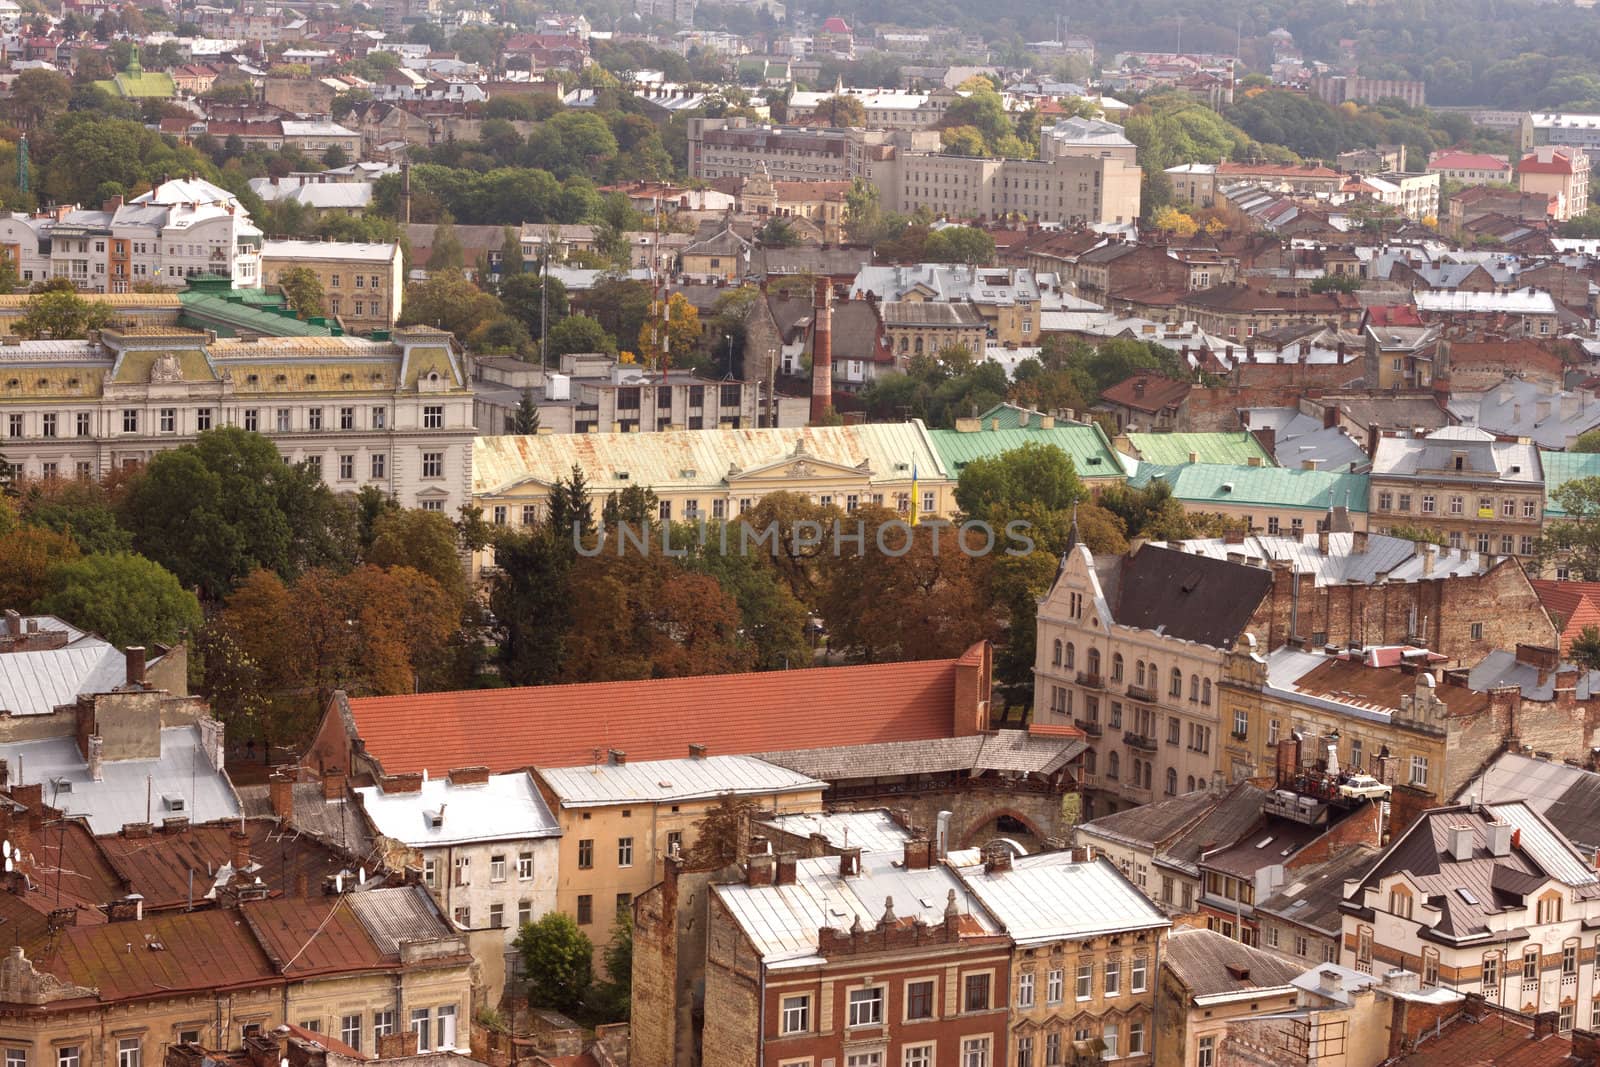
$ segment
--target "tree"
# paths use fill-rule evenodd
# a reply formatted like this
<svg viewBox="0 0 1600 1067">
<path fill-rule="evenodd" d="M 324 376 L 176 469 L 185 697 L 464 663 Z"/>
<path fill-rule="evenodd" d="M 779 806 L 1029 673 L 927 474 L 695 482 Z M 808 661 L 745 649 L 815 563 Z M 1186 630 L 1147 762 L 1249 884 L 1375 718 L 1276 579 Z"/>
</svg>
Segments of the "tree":
<svg viewBox="0 0 1600 1067">
<path fill-rule="evenodd" d="M 351 517 L 339 510 L 331 492 L 316 475 L 287 465 L 267 438 L 233 426 L 202 432 L 192 444 L 158 454 L 130 487 L 124 509 L 124 522 L 133 535 L 136 549 L 173 572 L 186 587 L 198 587 L 203 597 L 220 598 L 249 572 L 263 567 L 290 578 L 319 563 L 336 562 L 354 539 L 354 531 L 340 528 Z"/>
<path fill-rule="evenodd" d="M 19 74 L 14 82 L 4 110 L 7 117 L 24 131 L 39 126 L 49 119 L 66 111 L 71 94 L 71 82 L 66 76 L 55 71 L 43 69 L 29 69 Z"/>
<path fill-rule="evenodd" d="M 743 854 L 745 842 L 749 836 L 751 819 L 759 813 L 759 807 L 754 798 L 729 791 L 719 795 L 717 801 L 695 825 L 691 843 L 683 855 L 685 868 L 697 871 L 714 871 L 738 861 Z"/>
<path fill-rule="evenodd" d="M 551 1009 L 569 1013 L 579 1009 L 592 982 L 593 945 L 572 917 L 558 912 L 549 912 L 537 921 L 524 925 L 515 938 L 514 945 L 521 957 L 524 973 L 529 976 L 529 1005 L 536 1009 Z"/>
<path fill-rule="evenodd" d="M 323 164 L 329 169 L 336 169 L 344 167 L 350 162 L 348 155 L 342 146 L 333 143 L 323 152 L 322 159 Z"/>
<path fill-rule="evenodd" d="M 109 319 L 110 313 L 107 304 L 87 300 L 69 291 L 53 290 L 34 294 L 25 299 L 23 314 L 14 321 L 11 329 L 15 334 L 32 339 L 76 339 L 86 337 L 88 330 L 101 328 Z"/>
<path fill-rule="evenodd" d="M 993 237 L 985 231 L 973 227 L 961 226 L 951 226 L 935 230 L 929 233 L 924 243 L 922 259 L 929 262 L 959 263 L 975 265 L 987 265 L 993 261 L 995 253 L 995 243 Z"/>
<path fill-rule="evenodd" d="M 1448 544 L 1446 536 L 1441 529 L 1424 527 L 1416 524 L 1403 523 L 1390 527 L 1388 532 L 1390 536 L 1418 543 L 1427 543 L 1444 547 Z"/>
<path fill-rule="evenodd" d="M 603 952 L 603 962 L 608 980 L 597 987 L 596 992 L 607 1018 L 619 1021 L 629 1019 L 631 1001 L 633 946 L 633 917 L 630 907 L 619 907 L 612 939 Z"/>
<path fill-rule="evenodd" d="M 86 553 L 111 553 L 131 551 L 133 537 L 120 525 L 107 490 L 97 483 L 68 480 L 29 486 L 21 501 L 23 520 L 28 524 L 68 535 Z"/>
<path fill-rule="evenodd" d="M 427 267 L 429 273 L 463 270 L 465 264 L 463 248 L 455 230 L 454 220 L 447 211 L 435 226 Z"/>
<path fill-rule="evenodd" d="M 531 435 L 538 432 L 540 425 L 540 412 L 534 401 L 531 387 L 523 390 L 517 409 L 513 416 L 512 432 L 519 435 Z"/>
<path fill-rule="evenodd" d="M 504 532 L 495 542 L 495 569 L 489 581 L 489 607 L 496 620 L 495 658 L 502 678 L 509 685 L 547 684 L 560 676 L 564 639 L 573 606 L 567 595 L 568 577 L 574 557 L 570 532 L 553 530 L 548 524 L 523 532 Z"/>
<path fill-rule="evenodd" d="M 1595 453 L 1600 452 L 1600 430 L 1590 430 L 1579 435 L 1571 446 L 1570 451 L 1582 453 Z"/>
<path fill-rule="evenodd" d="M 384 568 L 407 567 L 428 575 L 459 609 L 466 601 L 468 593 L 465 571 L 462 565 L 456 527 L 442 512 L 398 508 L 381 514 L 373 523 L 371 543 L 365 554 L 365 562 Z"/>
<path fill-rule="evenodd" d="M 501 282 L 499 296 L 505 312 L 523 324 L 534 339 L 544 335 L 546 325 L 553 326 L 569 316 L 569 305 L 567 291 L 561 279 L 525 272 L 510 276 Z"/>
<path fill-rule="evenodd" d="M 616 353 L 616 343 L 599 322 L 592 318 L 584 316 L 567 318 L 548 329 L 547 348 L 549 356 L 557 357 L 571 353 L 599 352 L 611 354 Z"/>
<path fill-rule="evenodd" d="M 1570 643 L 1568 654 L 1571 661 L 1589 670 L 1600 670 L 1600 628 L 1593 626 L 1586 626 Z"/>
<path fill-rule="evenodd" d="M 789 248 L 798 245 L 801 239 L 790 220 L 779 217 L 773 217 L 757 231 L 757 238 L 763 246 L 774 248 Z"/>
<path fill-rule="evenodd" d="M 202 617 L 196 596 L 182 587 L 172 573 L 144 557 L 126 552 L 95 554 L 56 564 L 48 574 L 51 590 L 39 603 L 38 610 L 69 619 L 78 626 L 99 634 L 118 647 L 172 645 L 199 629 Z"/>
<path fill-rule="evenodd" d="M 518 228 L 508 225 L 503 228 L 502 240 L 500 277 L 505 279 L 521 275 L 524 269 L 521 235 Z"/>
<path fill-rule="evenodd" d="M 670 365 L 687 366 L 692 362 L 690 356 L 701 337 L 702 332 L 698 311 L 682 293 L 674 293 L 667 299 L 665 323 L 652 315 L 641 325 L 638 340 L 639 356 L 647 366 L 665 369 Z"/>
<path fill-rule="evenodd" d="M 1170 205 L 1166 205 L 1158 209 L 1151 218 L 1152 225 L 1160 231 L 1173 234 L 1179 237 L 1193 237 L 1198 231 L 1198 225 L 1193 217 Z"/>
<path fill-rule="evenodd" d="M 479 328 L 505 315 L 500 304 L 493 295 L 478 288 L 458 270 L 431 271 L 425 280 L 409 284 L 406 288 L 400 325 L 423 324 L 446 330 L 465 342 Z"/>
<path fill-rule="evenodd" d="M 818 103 L 812 117 L 812 124 L 837 128 L 857 128 L 864 127 L 866 123 L 866 111 L 862 101 L 858 96 L 844 95 L 835 95 L 824 99 Z"/>
<path fill-rule="evenodd" d="M 844 231 L 849 240 L 856 243 L 874 243 L 880 235 L 883 219 L 880 194 L 876 185 L 858 177 L 852 180 L 851 188 L 846 194 L 844 217 Z"/>
<path fill-rule="evenodd" d="M 1065 511 L 1088 496 L 1071 458 L 1054 446 L 1029 441 L 1020 447 L 996 457 L 981 457 L 968 462 L 961 472 L 955 494 L 957 505 L 965 516 L 992 522 L 1025 505 L 1034 505 L 1046 511 Z"/>
<path fill-rule="evenodd" d="M 288 304 L 303 320 L 324 315 L 324 292 L 321 280 L 314 270 L 306 267 L 295 267 L 279 273 L 279 286 Z"/>
<path fill-rule="evenodd" d="M 53 567 L 77 558 L 80 553 L 77 545 L 66 535 L 42 528 L 23 525 L 14 528 L 0 538 L 0 605 L 27 612 L 51 591 L 50 571 Z M 5 517 L 9 517 L 9 509 L 1 502 Z"/>
<path fill-rule="evenodd" d="M 1564 561 L 1574 578 L 1584 581 L 1600 581 L 1600 477 L 1586 477 L 1568 481 L 1550 494 L 1552 510 L 1559 509 L 1564 517 L 1547 523 L 1538 545 L 1538 555 L 1542 566 Z"/>
</svg>

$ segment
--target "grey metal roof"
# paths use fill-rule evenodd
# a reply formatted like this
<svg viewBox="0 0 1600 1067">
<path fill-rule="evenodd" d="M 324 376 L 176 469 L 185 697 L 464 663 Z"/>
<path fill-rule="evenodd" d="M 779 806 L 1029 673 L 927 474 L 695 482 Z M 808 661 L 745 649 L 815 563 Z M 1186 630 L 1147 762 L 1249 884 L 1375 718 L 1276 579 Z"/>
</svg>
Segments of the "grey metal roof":
<svg viewBox="0 0 1600 1067">
<path fill-rule="evenodd" d="M 981 907 L 972 907 L 961 881 L 945 866 L 906 870 L 886 862 L 868 862 L 865 854 L 859 876 L 841 877 L 838 857 L 798 860 L 794 884 L 778 886 L 718 885 L 712 888 L 769 968 L 800 967 L 818 962 L 818 933 L 824 926 L 846 932 L 858 919 L 863 927 L 872 928 L 884 914 L 886 900 L 892 897 L 895 916 L 900 919 L 920 919 L 932 926 L 942 923 L 952 892 L 960 910 L 986 932 L 998 932 L 998 923 Z"/>
<path fill-rule="evenodd" d="M 422 886 L 403 886 L 379 888 L 350 893 L 344 898 L 375 944 L 387 955 L 399 956 L 401 942 L 435 939 L 450 936 L 451 932 Z"/>
<path fill-rule="evenodd" d="M 288 824 L 295 829 L 361 857 L 373 856 L 375 843 L 366 819 L 357 804 L 345 795 L 334 801 L 325 799 L 321 782 L 297 782 L 292 785 L 293 811 Z M 276 814 L 271 805 L 270 788 L 267 783 L 239 785 L 236 790 L 246 817 L 271 817 Z"/>
<path fill-rule="evenodd" d="M 961 868 L 957 873 L 979 901 L 996 918 L 1019 946 L 1034 945 L 1058 940 L 1088 938 L 1114 931 L 1154 930 L 1170 926 L 1170 921 L 1104 857 L 1091 861 L 1073 861 L 1071 852 L 1060 851 L 1015 858 L 1010 870 L 990 872 L 982 865 Z"/>
<path fill-rule="evenodd" d="M 492 775 L 482 784 L 455 784 L 444 778 L 425 779 L 417 792 L 384 792 L 380 785 L 356 789 L 373 824 L 380 833 L 415 848 L 431 848 L 459 842 L 554 837 L 560 835 L 560 826 L 526 771 Z"/>
<path fill-rule="evenodd" d="M 536 772 L 557 797 L 564 808 L 712 798 L 729 792 L 741 795 L 765 795 L 825 789 L 827 783 L 753 756 L 727 755 L 637 762 L 540 769 Z"/>
<path fill-rule="evenodd" d="M 1189 928 L 1172 931 L 1165 946 L 1165 963 L 1195 997 L 1288 986 L 1303 969 L 1301 965 L 1264 950 L 1252 947 L 1208 929 Z"/>
<path fill-rule="evenodd" d="M 1464 786 L 1456 798 L 1458 802 L 1478 801 L 1495 802 L 1519 800 L 1543 816 L 1578 848 L 1589 854 L 1600 848 L 1600 774 L 1559 762 L 1534 758 L 1515 753 L 1503 753 L 1487 766 L 1480 775 Z"/>
<path fill-rule="evenodd" d="M 760 825 L 798 837 L 807 837 L 820 833 L 830 845 L 839 848 L 860 847 L 864 854 L 883 853 L 903 854 L 905 844 L 913 837 L 884 809 L 864 811 L 837 811 L 824 813 L 779 815 L 762 820 Z"/>
<path fill-rule="evenodd" d="M 1381 438 L 1374 453 L 1371 472 L 1376 476 L 1415 476 L 1421 474 L 1442 479 L 1481 482 L 1488 479 L 1532 488 L 1542 484 L 1543 478 L 1537 446 L 1531 444 L 1494 440 L 1485 431 L 1466 427 L 1448 427 L 1421 438 Z M 1453 466 L 1457 457 L 1463 462 L 1459 471 Z"/>
<path fill-rule="evenodd" d="M 126 681 L 126 663 L 124 654 L 110 643 L 76 628 L 53 616 L 25 616 L 21 621 L 24 626 L 37 624 L 41 631 L 66 631 L 68 643 L 61 649 L 0 653 L 0 711 L 15 715 L 38 715 L 51 713 L 58 706 L 74 703 L 80 694 L 108 692 Z"/>
<path fill-rule="evenodd" d="M 1309 865 L 1287 872 L 1288 881 L 1275 892 L 1255 903 L 1256 912 L 1275 915 L 1285 920 L 1330 936 L 1336 936 L 1342 927 L 1338 906 L 1343 894 L 1343 880 L 1360 877 L 1376 858 L 1379 850 L 1370 845 L 1356 845 L 1340 851 L 1324 862 Z"/>
<path fill-rule="evenodd" d="M 1542 449 L 1564 449 L 1578 436 L 1600 424 L 1600 403 L 1588 405 L 1589 393 L 1582 390 L 1566 391 L 1528 380 L 1507 380 L 1482 393 L 1453 392 L 1448 405 L 1450 411 L 1465 422 L 1497 434 L 1530 438 Z"/>
<path fill-rule="evenodd" d="M 201 822 L 240 816 L 240 804 L 225 773 L 212 765 L 201 743 L 198 726 L 181 726 L 160 729 L 160 757 L 103 761 L 100 781 L 93 780 L 75 739 L 68 737 L 0 744 L 0 758 L 7 763 L 13 784 L 42 783 L 44 800 L 71 816 L 86 818 L 95 834 L 117 833 L 125 824 L 184 817 Z"/>
<path fill-rule="evenodd" d="M 1355 551 L 1355 533 L 1330 533 L 1328 554 L 1321 553 L 1317 533 L 1307 533 L 1298 538 L 1290 536 L 1252 535 L 1234 545 L 1221 538 L 1197 539 L 1171 543 L 1171 547 L 1217 559 L 1226 559 L 1229 554 L 1241 554 L 1251 561 L 1289 561 L 1295 573 L 1312 574 L 1315 587 L 1351 584 L 1373 584 L 1380 581 L 1409 582 L 1426 578 L 1460 577 L 1483 573 L 1482 557 L 1472 551 L 1418 545 L 1405 539 L 1375 534 L 1367 535 L 1365 550 Z M 1433 556 L 1430 570 L 1424 555 Z"/>
<path fill-rule="evenodd" d="M 1524 698 L 1531 701 L 1548 702 L 1555 698 L 1555 672 L 1542 669 L 1533 664 L 1519 661 L 1513 651 L 1497 650 L 1489 653 L 1468 671 L 1467 685 L 1474 690 L 1481 691 L 1514 686 L 1519 688 Z M 1580 701 L 1589 699 L 1592 694 L 1600 693 L 1600 671 L 1585 671 L 1572 664 L 1563 664 L 1563 668 L 1577 671 L 1575 698 Z"/>
</svg>

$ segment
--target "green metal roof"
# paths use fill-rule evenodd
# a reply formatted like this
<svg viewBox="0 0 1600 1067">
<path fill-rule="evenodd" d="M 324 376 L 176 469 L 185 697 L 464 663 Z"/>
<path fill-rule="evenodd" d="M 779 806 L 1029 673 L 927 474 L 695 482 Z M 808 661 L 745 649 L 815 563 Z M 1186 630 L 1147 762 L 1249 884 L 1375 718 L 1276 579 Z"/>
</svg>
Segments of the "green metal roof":
<svg viewBox="0 0 1600 1067">
<path fill-rule="evenodd" d="M 962 468 L 975 459 L 997 457 L 1031 443 L 1054 445 L 1070 457 L 1079 476 L 1087 478 L 1123 478 L 1124 469 L 1106 437 L 1098 426 L 1015 427 L 991 429 L 986 414 L 983 429 L 967 432 L 940 429 L 928 431 L 933 445 L 952 477 L 958 477 Z"/>
<path fill-rule="evenodd" d="M 1197 462 L 1211 464 L 1247 464 L 1253 457 L 1265 466 L 1274 466 L 1275 460 L 1248 431 L 1201 433 L 1129 433 L 1126 437 L 1143 462 L 1166 465 L 1190 463 L 1190 453 L 1196 454 Z"/>
<path fill-rule="evenodd" d="M 187 290 L 179 294 L 182 309 L 179 316 L 180 324 L 198 328 L 216 330 L 219 336 L 232 337 L 241 332 L 269 337 L 292 336 L 332 336 L 338 333 L 325 325 L 299 320 L 291 314 L 281 300 L 260 290 L 241 290 L 226 296 L 218 292 Z"/>
<path fill-rule="evenodd" d="M 95 85 L 113 95 L 128 98 L 170 98 L 176 95 L 176 86 L 172 76 L 162 72 L 142 72 L 134 75 L 124 71 L 116 74 L 112 79 L 96 81 Z"/>
<path fill-rule="evenodd" d="M 1141 463 L 1136 474 L 1129 478 L 1129 486 L 1142 489 L 1157 479 L 1168 482 L 1176 498 L 1188 503 L 1223 504 L 1302 508 L 1324 512 L 1332 505 L 1346 505 L 1351 513 L 1365 513 L 1368 509 L 1368 474 L 1229 464 L 1206 463 L 1167 465 Z"/>
<path fill-rule="evenodd" d="M 976 417 L 987 429 L 997 420 L 1001 429 L 1011 429 L 1022 428 L 1035 430 L 1040 429 L 1040 420 L 1046 413 L 1002 401 Z M 1055 421 L 1058 426 L 1067 425 L 1085 426 L 1090 424 L 1055 417 Z M 1021 424 L 1022 416 L 1027 416 L 1029 425 L 1024 428 Z"/>
<path fill-rule="evenodd" d="M 1554 499 L 1555 491 L 1566 482 L 1589 477 L 1600 477 L 1600 453 L 1586 453 L 1540 450 L 1539 457 L 1544 470 L 1546 498 L 1544 514 L 1549 517 L 1563 517 L 1567 514 Z"/>
</svg>

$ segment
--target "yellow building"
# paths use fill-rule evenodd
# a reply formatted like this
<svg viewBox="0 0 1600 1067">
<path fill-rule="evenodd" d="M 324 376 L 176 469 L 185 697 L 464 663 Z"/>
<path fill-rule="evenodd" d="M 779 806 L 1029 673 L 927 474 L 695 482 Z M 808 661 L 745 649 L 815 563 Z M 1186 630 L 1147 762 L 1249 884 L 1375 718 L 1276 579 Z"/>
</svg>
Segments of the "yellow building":
<svg viewBox="0 0 1600 1067">
<path fill-rule="evenodd" d="M 551 488 L 567 479 L 575 465 L 584 471 L 596 516 L 607 499 L 634 485 L 649 488 L 658 497 L 660 519 L 678 521 L 731 519 L 752 509 L 763 497 L 776 492 L 795 493 L 849 513 L 864 505 L 879 505 L 909 515 L 914 504 L 921 517 L 953 514 L 955 479 L 947 472 L 923 423 L 913 422 L 846 426 L 692 430 L 646 433 L 507 435 L 477 438 L 474 454 L 474 501 L 495 525 L 533 525 L 544 517 Z"/>
<path fill-rule="evenodd" d="M 618 913 L 631 907 L 633 898 L 662 879 L 665 858 L 694 848 L 698 823 L 730 796 L 752 801 L 761 811 L 779 814 L 820 812 L 824 783 L 749 756 L 705 756 L 703 746 L 691 745 L 688 758 L 629 763 L 624 753 L 613 750 L 603 764 L 535 770 L 538 787 L 560 823 L 562 833 L 556 890 L 556 909 L 575 918 L 600 954 L 613 937 Z"/>
<path fill-rule="evenodd" d="M 261 255 L 261 273 L 263 286 L 276 286 L 285 272 L 299 267 L 313 270 L 322 285 L 324 306 L 327 315 L 338 318 L 348 333 L 366 333 L 390 329 L 401 318 L 404 284 L 403 254 L 399 244 L 290 240 L 270 240 L 263 243 Z"/>
<path fill-rule="evenodd" d="M 1252 948 L 1208 929 L 1176 929 L 1167 940 L 1160 984 L 1160 1030 L 1155 1067 L 1187 1067 L 1194 1064 L 1211 1065 L 1227 1062 L 1219 1053 L 1232 1025 L 1242 1020 L 1280 1014 L 1296 1009 L 1300 991 L 1291 983 L 1304 969 L 1303 965 L 1260 949 Z"/>
</svg>

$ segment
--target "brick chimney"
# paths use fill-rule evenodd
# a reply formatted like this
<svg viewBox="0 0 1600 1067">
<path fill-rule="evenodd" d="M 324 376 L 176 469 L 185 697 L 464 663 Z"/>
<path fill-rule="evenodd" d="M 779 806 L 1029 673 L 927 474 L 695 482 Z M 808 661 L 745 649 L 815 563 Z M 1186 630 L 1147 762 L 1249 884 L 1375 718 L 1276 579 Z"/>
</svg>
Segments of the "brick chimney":
<svg viewBox="0 0 1600 1067">
<path fill-rule="evenodd" d="M 146 649 L 142 646 L 130 646 L 125 649 L 126 685 L 130 687 L 144 687 L 146 679 Z"/>
<path fill-rule="evenodd" d="M 768 853 L 758 853 L 750 856 L 747 862 L 746 877 L 746 885 L 753 887 L 771 886 L 775 883 L 777 862 L 776 857 Z"/>
<path fill-rule="evenodd" d="M 849 846 L 840 849 L 840 878 L 846 878 L 855 877 L 861 875 L 861 848 L 857 846 Z"/>
<path fill-rule="evenodd" d="M 324 800 L 337 800 L 344 799 L 346 794 L 346 778 L 343 770 L 331 769 L 324 773 L 321 784 Z M 420 779 L 418 787 L 420 790 Z"/>
<path fill-rule="evenodd" d="M 490 769 L 486 766 L 473 766 L 469 767 L 455 768 L 449 772 L 449 781 L 452 786 L 482 784 L 486 784 L 490 776 Z"/>
<path fill-rule="evenodd" d="M 251 863 L 250 838 L 246 832 L 236 829 L 229 832 L 232 865 L 236 871 L 242 872 L 248 869 Z"/>
<path fill-rule="evenodd" d="M 280 819 L 286 822 L 292 820 L 294 803 L 293 798 L 294 778 L 288 774 L 278 773 L 269 778 L 269 795 L 273 813 Z"/>
<path fill-rule="evenodd" d="M 625 751 L 617 749 L 610 749 L 608 752 L 608 761 L 611 766 L 625 766 L 627 761 L 627 756 Z"/>
<path fill-rule="evenodd" d="M 934 847 L 932 841 L 924 837 L 920 837 L 904 843 L 903 864 L 906 870 L 928 869 L 932 866 Z"/>
<path fill-rule="evenodd" d="M 774 884 L 780 886 L 794 885 L 796 881 L 798 856 L 795 852 L 788 851 L 777 854 L 776 861 Z"/>
<path fill-rule="evenodd" d="M 1011 870 L 1013 857 L 1010 849 L 1003 845 L 996 845 L 987 850 L 984 856 L 984 868 L 986 874 L 1002 874 Z"/>
</svg>

